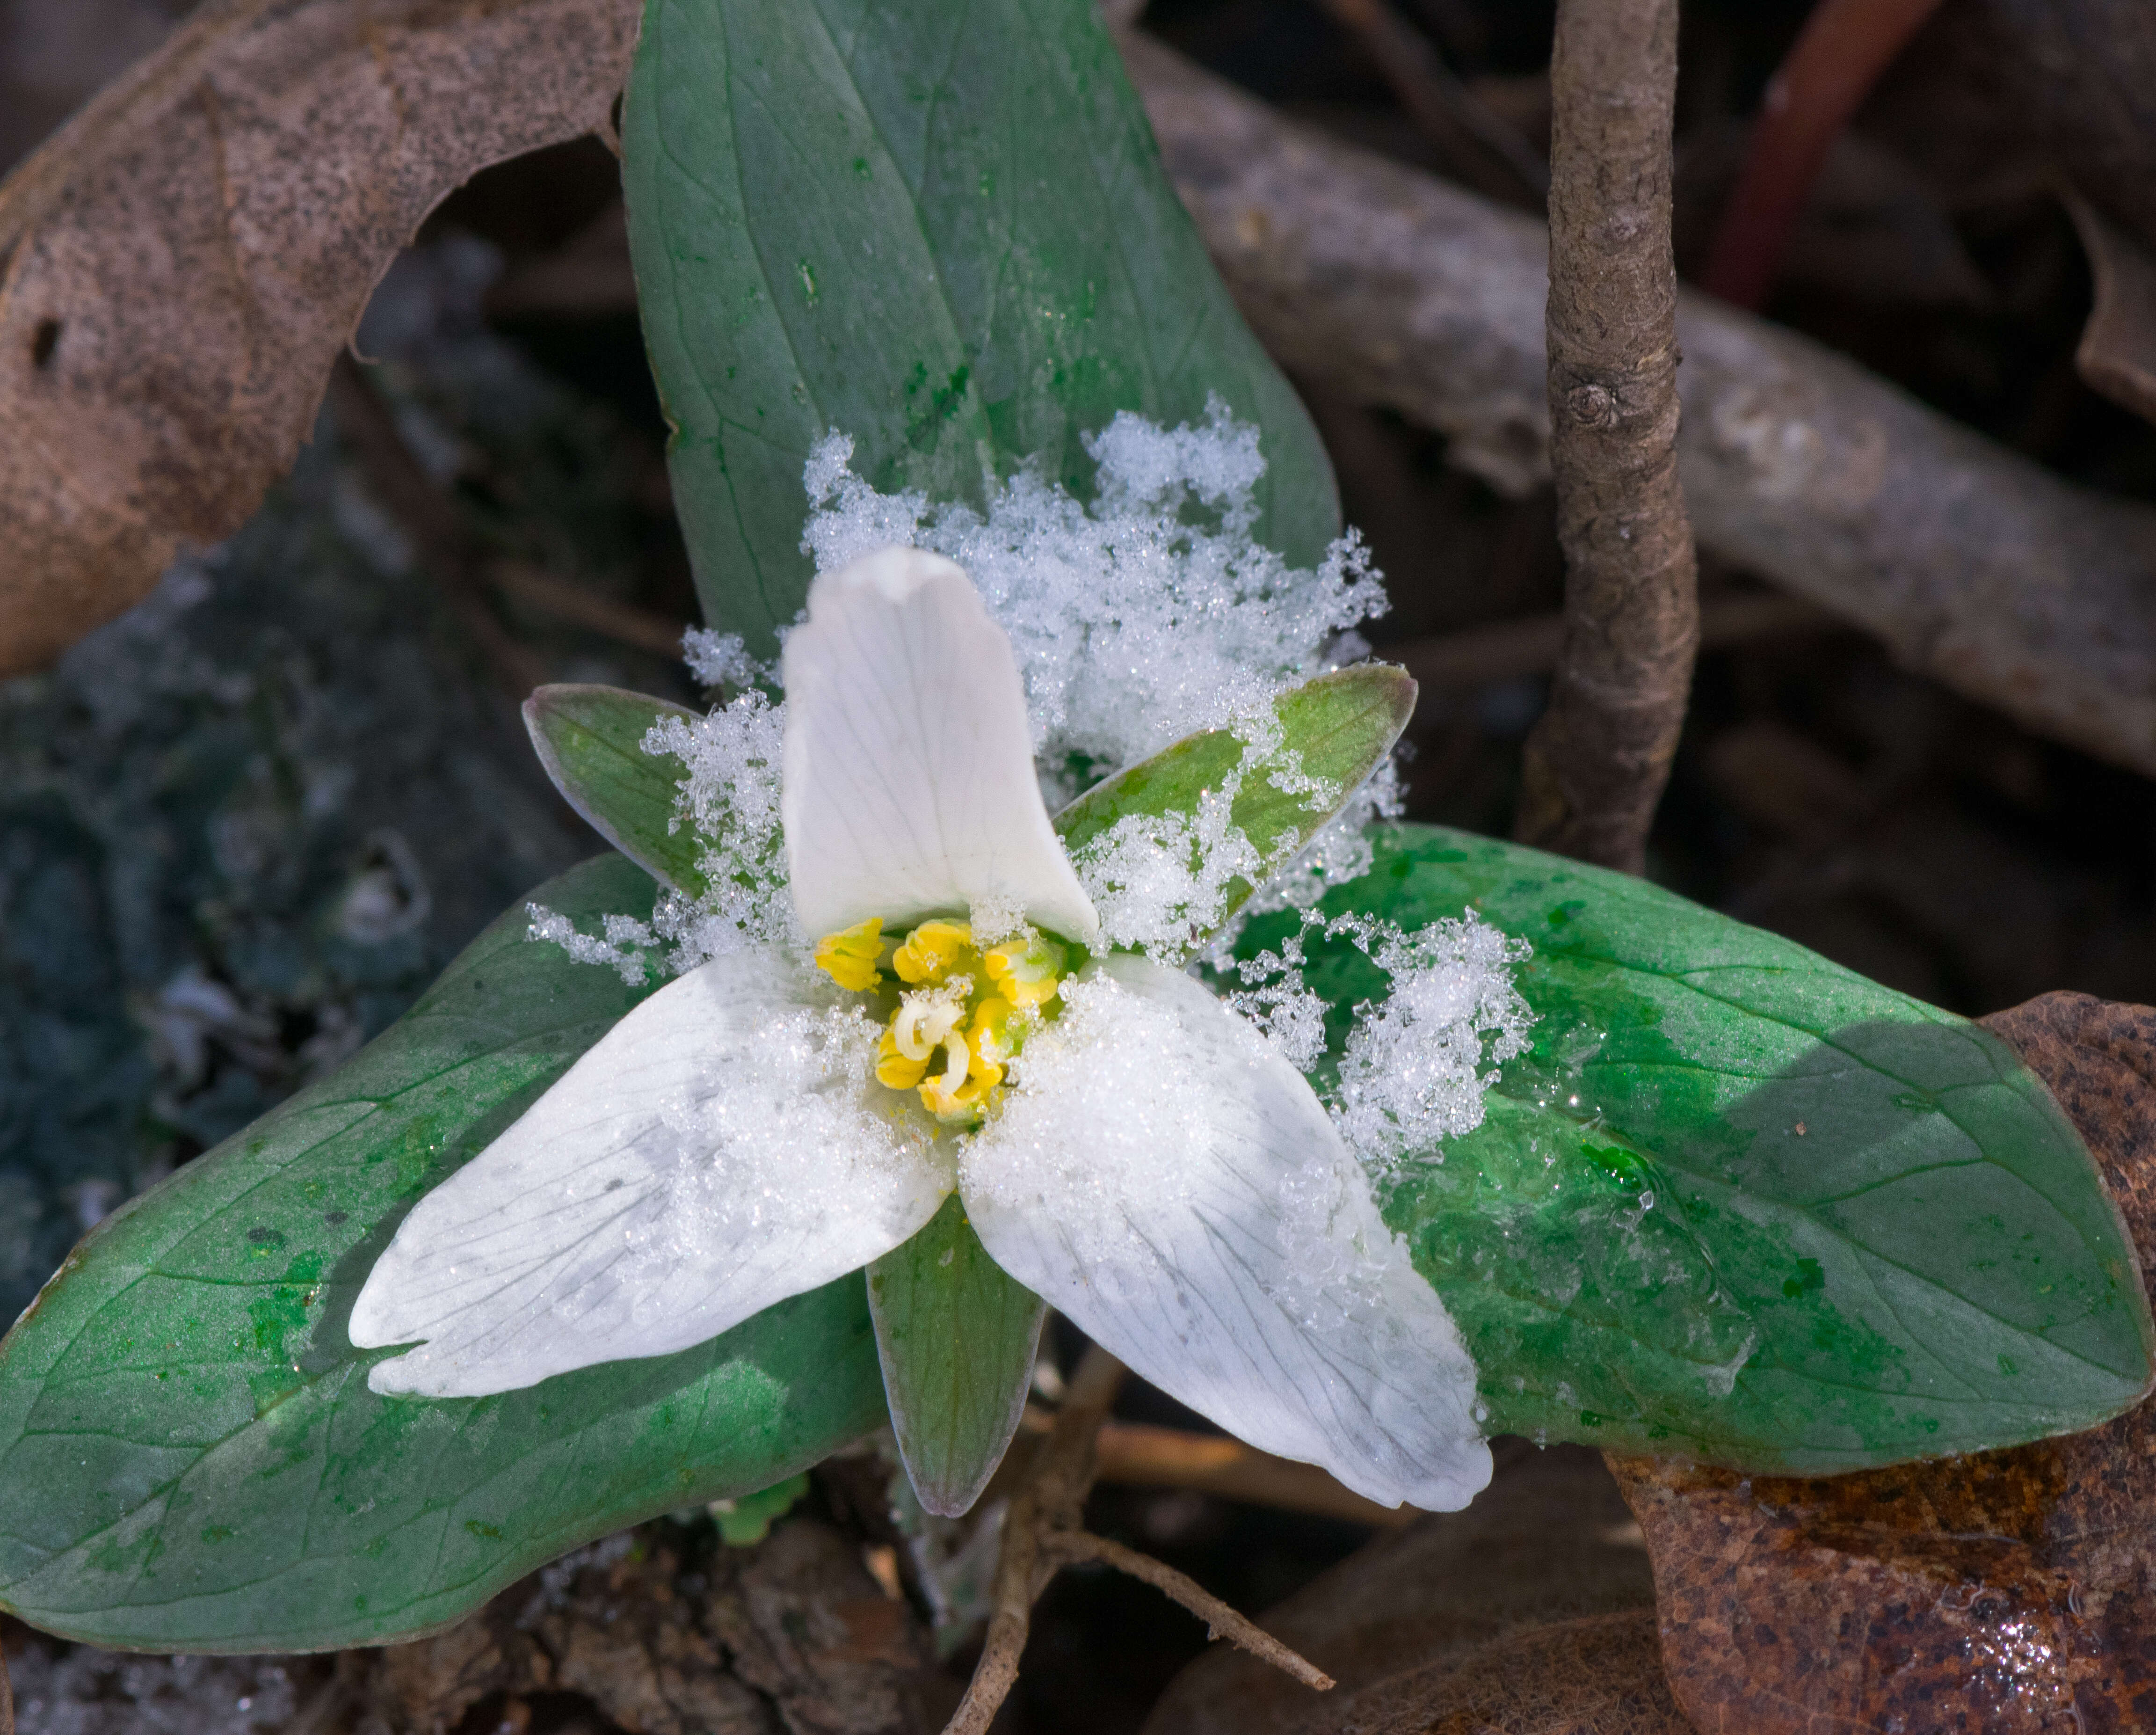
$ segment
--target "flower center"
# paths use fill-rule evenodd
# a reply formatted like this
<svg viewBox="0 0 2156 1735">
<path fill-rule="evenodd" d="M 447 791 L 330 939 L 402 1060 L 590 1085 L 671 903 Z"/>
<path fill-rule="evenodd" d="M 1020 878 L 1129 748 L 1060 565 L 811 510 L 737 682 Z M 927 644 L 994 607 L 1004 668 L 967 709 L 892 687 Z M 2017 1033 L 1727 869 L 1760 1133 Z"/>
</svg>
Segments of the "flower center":
<svg viewBox="0 0 2156 1735">
<path fill-rule="evenodd" d="M 814 961 L 844 989 L 896 997 L 879 1049 L 875 1077 L 890 1089 L 916 1089 L 928 1109 L 944 1123 L 977 1127 L 993 1104 L 1009 1064 L 1058 995 L 1069 957 L 1065 946 L 1031 927 L 986 948 L 977 945 L 968 922 L 935 918 L 916 925 L 901 941 L 885 938 L 880 917 L 819 940 Z M 884 987 L 886 966 L 898 978 L 896 991 Z"/>
</svg>

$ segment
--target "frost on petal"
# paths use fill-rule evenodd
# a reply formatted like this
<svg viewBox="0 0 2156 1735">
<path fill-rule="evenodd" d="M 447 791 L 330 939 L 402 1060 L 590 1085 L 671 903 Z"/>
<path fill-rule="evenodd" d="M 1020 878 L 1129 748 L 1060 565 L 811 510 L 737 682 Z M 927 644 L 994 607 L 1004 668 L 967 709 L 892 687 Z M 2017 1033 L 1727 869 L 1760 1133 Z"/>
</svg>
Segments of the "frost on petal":
<svg viewBox="0 0 2156 1735">
<path fill-rule="evenodd" d="M 377 1391 L 465 1397 L 520 1388 L 554 1374 L 617 1359 L 661 1355 L 703 1341 L 776 1302 L 845 1274 L 903 1242 L 932 1215 L 953 1182 L 947 1147 L 909 1097 L 880 1089 L 871 1078 L 878 1029 L 792 953 L 767 949 L 731 955 L 667 986 L 624 1018 L 495 1142 L 418 1202 L 374 1267 L 353 1309 L 349 1335 L 362 1348 L 423 1341 L 419 1348 L 375 1366 L 369 1383 Z"/>
<path fill-rule="evenodd" d="M 1019 910 L 1040 925 L 1074 940 L 1093 940 L 1098 919 L 1051 826 L 1032 766 L 1024 698 L 1006 636 L 990 618 L 968 574 L 948 561 L 914 549 L 887 548 L 814 580 L 806 621 L 788 635 L 783 651 L 788 703 L 781 801 L 793 898 L 803 928 L 814 935 L 839 930 L 874 915 L 891 920 L 982 906 Z"/>
<path fill-rule="evenodd" d="M 648 731 L 642 745 L 646 754 L 677 758 L 689 770 L 677 793 L 672 829 L 690 828 L 702 845 L 697 864 L 708 889 L 697 899 L 670 893 L 660 899 L 651 924 L 659 937 L 673 944 L 669 965 L 678 973 L 742 948 L 801 940 L 786 882 L 781 785 L 786 708 L 749 689 L 701 718 L 664 717 Z"/>
<path fill-rule="evenodd" d="M 828 572 L 872 548 L 900 541 L 947 555 L 969 573 L 1014 646 L 1025 686 L 1035 750 L 1057 801 L 1189 734 L 1260 710 L 1284 687 L 1368 652 L 1347 630 L 1385 610 L 1383 588 L 1355 538 L 1342 538 L 1316 571 L 1297 570 L 1255 540 L 1256 488 L 1265 470 L 1255 427 L 1235 423 L 1217 399 L 1203 425 L 1165 429 L 1125 411 L 1087 442 L 1097 466 L 1094 501 L 1083 504 L 1031 471 L 1018 473 L 990 501 L 986 516 L 959 505 L 932 508 L 921 494 L 880 495 L 850 471 L 851 442 L 834 435 L 815 449 L 804 476 L 814 511 L 803 546 Z"/>
<path fill-rule="evenodd" d="M 961 1156 L 961 1185 L 969 1218 L 997 1262 L 1152 1382 L 1256 1446 L 1326 1467 L 1346 1484 L 1378 1501 L 1454 1510 L 1487 1482 L 1491 1460 L 1472 1418 L 1476 1372 L 1441 1303 L 1380 1218 L 1366 1178 L 1296 1070 L 1190 978 L 1127 955 L 1102 960 L 1065 988 L 1065 1015 L 1030 1040 L 1018 1063 L 1019 1088 Z"/>
</svg>

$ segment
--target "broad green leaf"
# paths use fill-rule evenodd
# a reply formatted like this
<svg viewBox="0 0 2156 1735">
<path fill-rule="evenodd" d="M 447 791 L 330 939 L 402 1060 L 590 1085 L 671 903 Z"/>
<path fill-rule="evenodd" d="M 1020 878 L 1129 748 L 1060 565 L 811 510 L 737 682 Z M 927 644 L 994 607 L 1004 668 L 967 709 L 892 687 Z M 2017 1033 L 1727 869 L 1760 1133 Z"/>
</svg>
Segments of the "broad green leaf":
<svg viewBox="0 0 2156 1735">
<path fill-rule="evenodd" d="M 869 1267 L 868 1288 L 892 1425 L 913 1486 L 927 1511 L 955 1516 L 971 1508 L 1000 1461 L 1019 1424 L 1034 1371 L 1045 1303 L 996 1266 L 971 1228 L 955 1193 L 921 1231 Z"/>
<path fill-rule="evenodd" d="M 370 1394 L 366 1372 L 385 1351 L 355 1351 L 343 1325 L 364 1276 L 410 1204 L 493 1138 L 640 996 L 613 973 L 528 940 L 521 909 L 504 915 L 464 953 L 407 1017 L 341 1069 L 116 1213 L 88 1238 L 0 1346 L 0 1606 L 46 1629 L 105 1645 L 165 1650 L 290 1650 L 377 1644 L 450 1624 L 522 1574 L 582 1542 L 663 1511 L 767 1488 L 880 1422 L 884 1405 L 862 1283 L 851 1277 L 773 1309 L 711 1342 L 671 1357 L 613 1363 L 488 1399 L 434 1401 Z M 602 913 L 649 911 L 652 882 L 629 862 L 610 855 L 548 883 L 534 897 L 589 926 Z"/>
<path fill-rule="evenodd" d="M 1243 769 L 1243 780 L 1230 807 L 1231 818 L 1274 868 L 1284 864 L 1312 837 L 1385 759 L 1413 712 L 1418 686 L 1404 670 L 1389 665 L 1361 664 L 1320 676 L 1281 694 L 1273 703 L 1281 733 L 1277 747 L 1245 767 L 1248 743 L 1230 728 L 1190 735 L 1095 786 L 1062 810 L 1053 821 L 1067 849 L 1075 855 L 1127 818 L 1196 815 L 1202 799 Z M 1240 878 L 1233 882 L 1224 915 L 1240 909 L 1255 888 Z"/>
<path fill-rule="evenodd" d="M 675 489 L 707 617 L 765 654 L 803 603 L 811 567 L 801 550 L 803 463 L 814 442 L 834 430 L 855 439 L 855 471 L 876 487 L 981 504 L 992 483 L 1028 460 L 1083 496 L 1092 475 L 1081 441 L 1127 409 L 1170 425 L 1203 419 L 1210 394 L 1259 428 L 1268 466 L 1259 534 L 1294 562 L 1312 564 L 1338 528 L 1331 471 L 1308 416 L 1242 322 L 1165 176 L 1140 105 L 1091 0 L 649 0 L 624 115 L 624 183 L 646 342 L 675 437 L 669 451 Z"/>
<path fill-rule="evenodd" d="M 2014 1443 L 2094 1424 L 2128 1407 L 2149 1387 L 2153 1326 L 2132 1246 L 2083 1144 L 2041 1083 L 1988 1031 L 1640 881 L 1462 832 L 1402 826 L 1377 832 L 1373 870 L 1323 902 L 1415 926 L 1471 909 L 1535 949 L 1518 985 L 1537 1016 L 1530 1053 L 1507 1063 L 1483 1128 L 1404 1166 L 1388 1196 L 1386 1212 L 1454 1315 L 1477 1362 L 1491 1429 L 1702 1458 L 1749 1470 L 1827 1472 Z M 1360 1000 L 1383 992 L 1383 980 L 1352 947 L 1315 945 L 1312 982 L 1332 1004 L 1336 1040 Z M 1277 940 L 1280 917 L 1253 923 L 1246 950 Z"/>
<path fill-rule="evenodd" d="M 558 684 L 536 687 L 522 708 L 527 728 L 543 766 L 566 801 L 605 839 L 663 884 L 694 898 L 707 888 L 699 862 L 703 847 L 692 827 L 675 822 L 675 798 L 688 768 L 674 755 L 646 754 L 641 745 L 651 727 L 665 717 L 694 718 L 696 713 L 660 698 L 602 685 Z"/>
</svg>

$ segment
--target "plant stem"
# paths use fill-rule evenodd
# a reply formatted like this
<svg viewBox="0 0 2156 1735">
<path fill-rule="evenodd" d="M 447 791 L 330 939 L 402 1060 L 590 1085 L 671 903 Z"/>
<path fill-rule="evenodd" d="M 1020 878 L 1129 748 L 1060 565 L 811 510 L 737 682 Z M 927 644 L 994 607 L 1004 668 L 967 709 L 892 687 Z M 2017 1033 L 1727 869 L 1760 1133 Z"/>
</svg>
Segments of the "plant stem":
<svg viewBox="0 0 2156 1735">
<path fill-rule="evenodd" d="M 1676 285 L 1670 232 L 1676 0 L 1559 0 L 1553 59 L 1548 387 L 1560 542 L 1566 555 L 1565 639 L 1548 711 L 1528 739 L 1517 834 L 1522 841 L 1636 873 L 1682 726 L 1698 632 L 1696 554 L 1676 470 Z"/>
</svg>

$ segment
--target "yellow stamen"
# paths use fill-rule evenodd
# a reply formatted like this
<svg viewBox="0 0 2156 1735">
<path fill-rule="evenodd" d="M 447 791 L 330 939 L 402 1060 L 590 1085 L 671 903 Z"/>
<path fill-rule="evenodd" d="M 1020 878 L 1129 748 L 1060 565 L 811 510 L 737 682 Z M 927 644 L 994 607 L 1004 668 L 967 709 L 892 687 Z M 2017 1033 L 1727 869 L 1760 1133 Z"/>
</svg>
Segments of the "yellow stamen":
<svg viewBox="0 0 2156 1735">
<path fill-rule="evenodd" d="M 894 955 L 893 966 L 901 980 L 910 984 L 941 983 L 955 965 L 969 959 L 973 952 L 971 928 L 968 923 L 933 919 L 916 927 Z"/>
<path fill-rule="evenodd" d="M 975 947 L 969 923 L 940 917 L 920 923 L 896 947 L 882 939 L 880 922 L 869 922 L 818 943 L 816 960 L 845 986 L 873 987 L 882 979 L 875 964 L 883 960 L 906 985 L 879 1043 L 875 1075 L 888 1089 L 917 1090 L 924 1105 L 946 1125 L 978 1126 L 1004 1079 L 1007 1068 L 1043 1016 L 1040 1007 L 1057 996 L 1069 955 L 1065 947 L 1034 929 L 984 951 Z"/>
<path fill-rule="evenodd" d="M 883 949 L 881 918 L 872 917 L 852 927 L 824 937 L 816 943 L 813 960 L 843 988 L 855 992 L 875 988 L 883 979 L 878 965 Z"/>
<path fill-rule="evenodd" d="M 983 955 L 984 967 L 1000 993 L 1016 1007 L 1030 1008 L 1055 998 L 1068 955 L 1064 946 L 1029 928 L 1020 936 L 988 949 Z"/>
<path fill-rule="evenodd" d="M 891 1089 L 902 1090 L 914 1088 L 920 1084 L 927 1071 L 927 1058 L 914 1058 L 900 1051 L 893 1032 L 887 1028 L 880 1038 L 875 1075 L 879 1082 Z"/>
<path fill-rule="evenodd" d="M 1020 1044 L 1022 1016 L 1009 1000 L 996 996 L 983 1001 L 976 1010 L 968 1035 L 972 1048 L 984 1063 L 998 1066 L 1007 1063 L 1017 1053 Z"/>
</svg>

